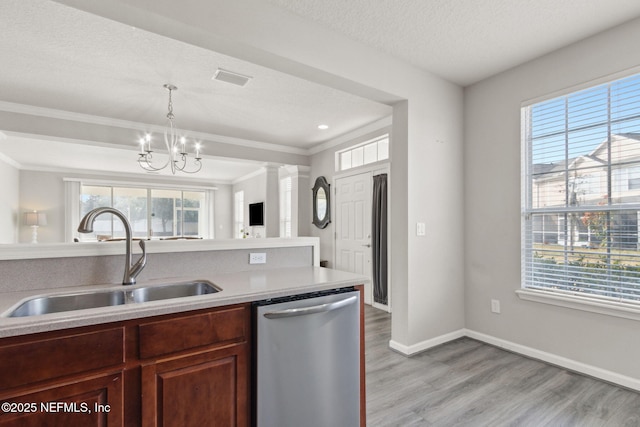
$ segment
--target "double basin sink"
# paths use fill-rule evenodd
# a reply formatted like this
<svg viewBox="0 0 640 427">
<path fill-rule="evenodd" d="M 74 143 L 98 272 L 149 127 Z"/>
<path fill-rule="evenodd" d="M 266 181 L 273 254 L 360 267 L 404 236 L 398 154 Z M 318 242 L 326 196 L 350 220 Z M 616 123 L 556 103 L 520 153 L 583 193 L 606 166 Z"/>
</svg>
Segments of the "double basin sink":
<svg viewBox="0 0 640 427">
<path fill-rule="evenodd" d="M 25 301 L 7 314 L 8 317 L 23 317 L 103 307 L 163 300 L 186 297 L 212 294 L 220 291 L 220 288 L 207 281 L 193 281 L 187 282 L 165 284 L 141 287 L 129 290 L 125 289 L 117 289 L 102 291 L 62 294 L 35 297 Z"/>
</svg>

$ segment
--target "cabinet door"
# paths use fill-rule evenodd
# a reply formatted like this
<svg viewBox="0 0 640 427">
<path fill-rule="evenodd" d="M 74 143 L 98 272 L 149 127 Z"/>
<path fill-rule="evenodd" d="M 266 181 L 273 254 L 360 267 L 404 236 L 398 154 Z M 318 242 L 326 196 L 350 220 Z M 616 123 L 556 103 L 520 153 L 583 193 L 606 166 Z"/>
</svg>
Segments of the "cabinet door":
<svg viewBox="0 0 640 427">
<path fill-rule="evenodd" d="M 240 344 L 203 352 L 199 354 L 164 360 L 142 366 L 142 410 L 143 426 L 187 427 L 224 426 L 247 426 L 249 421 L 248 406 L 249 381 L 248 372 L 248 345 Z"/>
<path fill-rule="evenodd" d="M 118 427 L 123 425 L 123 382 L 121 373 L 98 376 L 38 390 L 27 393 L 0 397 L 3 409 L 0 413 L 0 426 L 23 427 L 73 427 L 77 426 L 88 427 L 92 426 L 101 427 Z"/>
</svg>

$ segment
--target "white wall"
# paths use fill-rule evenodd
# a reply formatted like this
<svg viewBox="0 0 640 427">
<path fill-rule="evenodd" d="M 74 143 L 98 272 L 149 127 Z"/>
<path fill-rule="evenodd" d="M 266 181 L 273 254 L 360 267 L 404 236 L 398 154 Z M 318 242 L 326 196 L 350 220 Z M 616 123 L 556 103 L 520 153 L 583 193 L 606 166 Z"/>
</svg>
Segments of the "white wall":
<svg viewBox="0 0 640 427">
<path fill-rule="evenodd" d="M 520 300 L 515 293 L 520 286 L 520 108 L 523 102 L 640 65 L 640 55 L 636 42 L 640 39 L 640 20 L 636 20 L 465 88 L 465 147 L 464 158 L 465 192 L 465 308 L 467 328 L 494 337 L 640 380 L 640 342 L 638 338 L 638 322 L 533 302 Z M 498 315 L 490 313 L 490 299 L 500 299 L 502 314 Z"/>
<path fill-rule="evenodd" d="M 233 238 L 233 200 L 232 185 L 216 184 L 217 189 L 214 193 L 214 237 L 217 239 L 229 239 Z"/>
<path fill-rule="evenodd" d="M 47 225 L 38 228 L 38 243 L 59 243 L 65 241 L 65 205 L 65 198 L 64 183 L 61 176 L 51 172 L 37 172 L 20 170 L 20 210 L 25 211 L 35 210 L 45 213 L 47 217 Z M 31 243 L 31 228 L 22 224 L 21 217 L 19 235 L 19 243 Z"/>
<path fill-rule="evenodd" d="M 264 219 L 265 229 L 262 235 L 264 237 L 279 237 L 280 233 L 280 216 L 279 179 L 278 168 L 274 166 L 267 166 L 266 169 L 265 180 L 264 184 L 266 188 L 266 193 L 264 207 Z"/>
<path fill-rule="evenodd" d="M 0 159 L 0 182 L 2 186 L 0 193 L 0 244 L 9 244 L 18 242 L 18 232 L 19 202 L 19 170 Z"/>
<path fill-rule="evenodd" d="M 297 217 L 295 220 L 295 226 L 297 229 L 297 236 L 311 236 L 312 222 L 312 186 L 308 171 L 303 174 L 299 174 L 297 181 L 294 180 L 295 184 L 294 188 L 297 193 L 297 199 L 296 203 L 298 207 L 297 213 L 298 213 Z"/>
<path fill-rule="evenodd" d="M 320 237 L 320 254 L 321 260 L 329 261 L 328 267 L 333 268 L 334 244 L 334 229 L 335 213 L 333 212 L 335 199 L 333 185 L 333 177 L 335 173 L 335 167 L 334 154 L 338 147 L 322 151 L 312 156 L 311 161 L 311 167 L 309 183 L 310 183 L 309 192 L 311 193 L 316 180 L 320 176 L 324 176 L 331 187 L 331 210 L 332 220 L 323 230 L 311 224 L 309 236 Z M 309 220 L 313 221 L 313 212 L 311 206 Z"/>
</svg>

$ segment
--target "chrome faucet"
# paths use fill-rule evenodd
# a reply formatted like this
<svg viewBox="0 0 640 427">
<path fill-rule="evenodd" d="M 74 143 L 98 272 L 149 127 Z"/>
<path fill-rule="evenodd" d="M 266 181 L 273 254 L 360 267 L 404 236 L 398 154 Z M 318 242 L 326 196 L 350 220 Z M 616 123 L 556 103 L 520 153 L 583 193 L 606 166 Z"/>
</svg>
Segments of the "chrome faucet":
<svg viewBox="0 0 640 427">
<path fill-rule="evenodd" d="M 132 231 L 130 223 L 120 210 L 109 207 L 100 207 L 92 210 L 85 215 L 80 222 L 78 228 L 78 232 L 83 233 L 89 233 L 93 232 L 93 224 L 97 216 L 106 213 L 111 213 L 120 219 L 124 225 L 126 236 L 126 251 L 125 268 L 123 281 L 122 285 L 132 285 L 136 283 L 136 278 L 145 266 L 146 262 L 146 250 L 144 241 L 140 239 L 139 244 L 142 250 L 142 254 L 141 258 L 137 260 L 135 264 L 132 264 Z"/>
</svg>

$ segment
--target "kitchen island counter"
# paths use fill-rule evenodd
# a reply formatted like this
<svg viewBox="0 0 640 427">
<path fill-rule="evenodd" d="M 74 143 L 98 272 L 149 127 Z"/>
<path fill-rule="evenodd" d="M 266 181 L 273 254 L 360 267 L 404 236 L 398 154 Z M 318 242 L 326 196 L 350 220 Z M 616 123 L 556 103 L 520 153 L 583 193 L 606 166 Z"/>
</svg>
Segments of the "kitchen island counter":
<svg viewBox="0 0 640 427">
<path fill-rule="evenodd" d="M 199 277 L 182 276 L 148 281 L 132 286 L 110 284 L 61 288 L 53 290 L 12 292 L 0 292 L 0 337 L 8 337 L 112 322 L 230 305 L 286 296 L 340 288 L 367 283 L 368 278 L 355 274 L 319 267 L 309 266 L 303 267 L 256 270 Z M 140 287 L 182 282 L 206 279 L 222 290 L 211 294 L 140 303 L 130 303 L 113 306 L 54 313 L 44 315 L 10 318 L 7 313 L 26 299 L 44 295 L 111 290 L 115 289 L 128 291 Z"/>
</svg>

